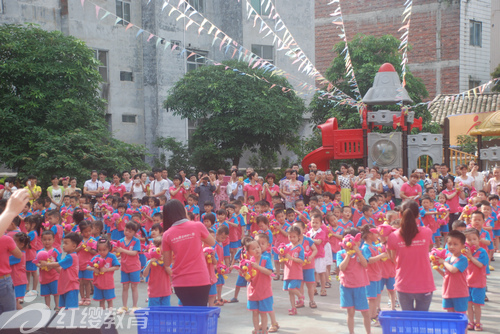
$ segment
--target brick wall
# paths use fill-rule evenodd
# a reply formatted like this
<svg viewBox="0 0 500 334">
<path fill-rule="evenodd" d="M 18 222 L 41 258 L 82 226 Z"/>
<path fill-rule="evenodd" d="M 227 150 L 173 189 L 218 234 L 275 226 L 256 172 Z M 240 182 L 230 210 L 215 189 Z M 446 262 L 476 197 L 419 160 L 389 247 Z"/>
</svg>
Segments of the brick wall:
<svg viewBox="0 0 500 334">
<path fill-rule="evenodd" d="M 437 93 L 453 92 L 458 93 L 459 74 L 458 70 L 460 31 L 460 6 L 455 2 L 450 3 L 433 0 L 420 0 L 414 2 L 412 13 L 409 39 L 412 49 L 408 54 L 410 70 L 424 81 L 429 92 L 429 99 L 433 98 Z M 401 33 L 397 32 L 401 25 L 401 15 L 404 9 L 402 0 L 357 0 L 351 1 L 341 0 L 342 9 L 348 40 L 351 40 L 358 32 L 368 35 L 381 36 L 387 34 L 393 35 L 399 39 Z M 335 29 L 329 14 L 335 10 L 335 4 L 327 6 L 328 0 L 315 0 L 316 66 L 323 74 L 335 56 L 332 46 L 340 41 L 337 35 L 339 30 Z"/>
</svg>

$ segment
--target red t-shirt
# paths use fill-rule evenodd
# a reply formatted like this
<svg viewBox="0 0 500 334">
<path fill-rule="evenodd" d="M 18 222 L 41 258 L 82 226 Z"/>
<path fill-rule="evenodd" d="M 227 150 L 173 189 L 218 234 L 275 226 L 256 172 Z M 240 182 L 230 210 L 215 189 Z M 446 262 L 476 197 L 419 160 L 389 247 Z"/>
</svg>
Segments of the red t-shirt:
<svg viewBox="0 0 500 334">
<path fill-rule="evenodd" d="M 270 297 L 273 295 L 272 291 L 271 276 L 263 274 L 257 269 L 257 274 L 249 283 L 247 287 L 247 299 L 251 301 L 260 301 Z M 262 255 L 259 262 L 259 265 L 266 268 L 271 270 L 273 269 L 271 260 L 268 256 Z"/>
<path fill-rule="evenodd" d="M 14 287 L 15 286 L 23 285 L 28 283 L 26 272 L 26 254 L 23 250 L 22 255 L 22 256 L 19 262 L 11 265 L 12 272 L 11 275 L 13 283 Z M 16 260 L 18 260 L 16 257 L 15 259 L 12 255 L 10 256 Z"/>
<path fill-rule="evenodd" d="M 88 264 L 89 260 L 90 262 L 94 256 L 93 254 L 88 251 L 84 250 L 83 246 L 77 253 L 79 260 L 79 270 L 82 271 L 87 269 Z M 82 241 L 79 246 L 82 246 L 85 242 L 85 244 L 90 240 L 95 240 L 95 239 L 91 237 L 86 241 Z"/>
<path fill-rule="evenodd" d="M 291 260 L 287 260 L 285 263 L 284 272 L 284 280 L 303 280 L 303 264 L 295 262 Z M 304 248 L 300 244 L 294 247 L 293 247 L 291 243 L 287 245 L 290 249 L 289 253 L 292 258 L 298 258 L 304 260 Z"/>
<path fill-rule="evenodd" d="M 58 294 L 61 295 L 73 290 L 78 290 L 79 288 L 78 270 L 79 266 L 78 257 L 76 253 L 70 253 L 65 256 L 59 263 L 61 267 L 60 276 L 58 282 Z"/>
<path fill-rule="evenodd" d="M 156 266 L 152 265 L 150 267 L 149 277 L 148 284 L 148 297 L 151 298 L 164 297 L 172 295 L 172 290 L 171 286 L 170 277 L 166 272 L 163 264 L 157 264 Z"/>
<path fill-rule="evenodd" d="M 111 272 L 106 272 L 102 274 L 96 274 L 94 271 L 94 276 L 93 283 L 96 287 L 102 290 L 115 289 L 114 278 L 114 271 L 109 271 Z M 109 253 L 105 258 L 105 262 L 104 268 L 109 268 L 117 266 L 121 266 L 115 254 Z M 96 255 L 91 261 L 98 257 L 102 257 L 100 255 Z"/>
<path fill-rule="evenodd" d="M 340 283 L 347 288 L 353 288 L 364 287 L 370 284 L 367 273 L 367 271 L 360 263 L 357 254 L 352 255 L 348 265 L 345 271 L 340 271 L 339 274 Z M 345 250 L 340 250 L 342 251 L 337 252 L 337 266 L 348 256 Z"/>
<path fill-rule="evenodd" d="M 186 190 L 181 184 L 180 189 L 175 195 L 171 195 L 171 199 L 176 199 L 180 201 L 182 202 L 180 203 L 185 203 L 186 201 L 185 196 Z M 169 188 L 169 191 L 174 191 L 176 190 L 175 186 Z"/>
<path fill-rule="evenodd" d="M 482 288 L 486 287 L 486 270 L 489 263 L 489 259 L 487 251 L 482 248 L 478 248 L 473 254 L 476 259 L 484 265 L 480 268 L 470 261 L 466 271 L 467 277 L 466 275 L 468 287 L 478 288 Z"/>
<path fill-rule="evenodd" d="M 206 227 L 200 222 L 187 221 L 171 227 L 163 233 L 162 246 L 162 251 L 172 251 L 175 259 L 172 269 L 172 284 L 174 287 L 197 286 L 210 285 L 210 280 L 209 275 L 205 261 L 202 245 L 202 240 L 208 237 L 209 233 Z"/>
<path fill-rule="evenodd" d="M 260 193 L 262 192 L 262 188 L 260 184 L 256 183 L 255 185 L 247 184 L 244 187 L 244 192 L 247 192 L 247 198 L 250 196 L 254 196 L 255 201 L 259 201 L 260 197 Z"/>
<path fill-rule="evenodd" d="M 109 193 L 112 195 L 116 193 L 119 193 L 121 198 L 126 191 L 126 189 L 124 185 L 122 184 L 117 185 L 119 186 L 115 186 L 115 184 L 112 184 L 109 188 Z"/>
<path fill-rule="evenodd" d="M 53 268 L 49 270 L 44 270 L 40 269 L 39 280 L 40 284 L 48 284 L 54 281 L 60 280 L 59 279 L 60 275 L 58 271 Z M 53 248 L 49 250 L 43 249 L 41 250 L 46 251 L 49 253 L 49 257 L 48 262 L 59 262 L 61 259 L 60 255 L 61 253 L 55 248 Z"/>
<path fill-rule="evenodd" d="M 460 256 L 452 261 L 452 257 L 450 255 L 445 261 L 449 263 L 454 267 L 458 269 L 458 272 L 452 273 L 446 269 L 443 282 L 443 290 L 442 294 L 443 298 L 458 298 L 469 297 L 469 291 L 466 278 L 467 274 L 468 260 L 464 255 L 460 255 Z"/>
<path fill-rule="evenodd" d="M 271 210 L 273 207 L 272 197 L 267 190 L 266 192 L 265 190 L 265 194 L 264 198 L 270 205 Z M 267 188 L 271 191 L 274 191 L 278 193 L 279 193 L 279 186 L 277 184 L 273 184 L 273 186 Z"/>
<path fill-rule="evenodd" d="M 387 245 L 388 249 L 395 251 L 396 267 L 395 290 L 404 293 L 427 293 L 435 290 L 435 286 L 429 259 L 430 246 L 433 244 L 432 239 L 432 232 L 429 228 L 418 226 L 419 231 L 413 240 L 411 245 L 407 247 L 404 240 L 400 235 L 400 228 L 389 235 Z"/>
<path fill-rule="evenodd" d="M 413 197 L 417 195 L 419 194 L 417 193 L 422 193 L 422 189 L 420 185 L 418 184 L 414 184 L 416 185 L 412 186 L 408 183 L 406 183 L 401 186 L 400 193 L 401 193 L 408 197 Z"/>
<path fill-rule="evenodd" d="M 130 273 L 135 272 L 141 270 L 140 260 L 139 257 L 139 253 L 133 256 L 128 255 L 124 253 L 121 253 L 121 271 L 126 273 Z M 120 239 L 119 243 L 119 247 L 123 248 L 130 251 L 134 251 L 141 252 L 141 247 L 140 240 L 135 237 L 131 237 L 133 238 L 127 242 L 124 238 Z"/>
<path fill-rule="evenodd" d="M 450 210 L 450 214 L 452 214 L 460 212 L 459 195 L 458 193 L 457 195 L 452 198 L 453 199 L 448 199 L 446 200 L 446 204 L 448 205 Z M 457 189 L 447 190 L 446 189 L 441 192 L 447 195 L 450 195 L 455 193 Z"/>
</svg>

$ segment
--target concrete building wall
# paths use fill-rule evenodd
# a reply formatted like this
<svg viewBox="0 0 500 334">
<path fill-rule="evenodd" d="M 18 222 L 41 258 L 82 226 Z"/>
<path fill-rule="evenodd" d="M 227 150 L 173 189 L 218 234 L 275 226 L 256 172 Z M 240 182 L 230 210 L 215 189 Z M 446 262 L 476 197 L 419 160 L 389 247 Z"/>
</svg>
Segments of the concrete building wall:
<svg viewBox="0 0 500 334">
<path fill-rule="evenodd" d="M 490 72 L 493 72 L 500 64 L 500 0 L 491 0 L 491 35 L 490 52 L 491 56 L 490 65 Z"/>
<path fill-rule="evenodd" d="M 440 93 L 457 93 L 459 89 L 459 73 L 460 3 L 455 0 L 445 1 L 423 0 L 413 2 L 409 39 L 409 43 L 412 47 L 408 54 L 410 70 L 425 83 L 431 98 Z M 348 40 L 352 40 L 356 34 L 361 33 L 368 35 L 381 36 L 390 34 L 399 39 L 401 34 L 398 30 L 402 25 L 401 20 L 401 15 L 404 9 L 404 3 L 396 0 L 358 0 L 356 1 L 341 1 L 342 9 Z M 322 0 L 316 0 L 316 17 L 315 21 L 316 29 L 316 57 L 318 67 L 324 71 L 329 66 L 335 55 L 332 49 L 333 45 L 339 42 L 338 31 L 332 23 L 329 14 L 333 12 L 336 7 L 326 4 L 330 1 Z"/>
<path fill-rule="evenodd" d="M 461 1 L 460 26 L 460 92 L 476 86 L 479 84 L 483 84 L 490 80 L 490 56 L 491 28 L 491 0 L 476 0 L 472 1 Z M 482 27 L 480 45 L 472 45 L 471 36 L 471 26 L 475 22 L 479 22 Z"/>
</svg>

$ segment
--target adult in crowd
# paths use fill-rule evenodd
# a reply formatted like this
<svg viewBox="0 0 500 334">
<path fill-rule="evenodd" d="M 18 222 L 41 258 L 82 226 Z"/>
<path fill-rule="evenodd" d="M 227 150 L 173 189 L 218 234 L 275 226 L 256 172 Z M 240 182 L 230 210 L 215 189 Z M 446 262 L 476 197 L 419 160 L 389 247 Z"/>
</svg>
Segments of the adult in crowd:
<svg viewBox="0 0 500 334">
<path fill-rule="evenodd" d="M 424 184 L 424 188 L 426 189 L 430 188 L 434 188 L 436 192 L 437 193 L 442 192 L 441 191 L 443 187 L 443 181 L 439 178 L 439 174 L 436 168 L 432 166 L 429 170 L 429 174 L 427 178 L 425 179 Z"/>
<path fill-rule="evenodd" d="M 331 170 L 326 170 L 324 175 L 325 176 L 321 178 L 321 182 L 322 192 L 329 192 L 333 194 L 338 191 L 338 187 L 335 180 L 335 176 L 333 174 Z"/>
<path fill-rule="evenodd" d="M 172 263 L 171 276 L 175 293 L 184 306 L 207 306 L 209 291 L 211 286 L 210 279 L 203 250 L 203 245 L 207 246 L 211 246 L 215 245 L 215 240 L 209 233 L 206 227 L 200 222 L 188 221 L 186 211 L 183 203 L 175 199 L 167 202 L 163 207 L 163 225 L 165 229 L 162 239 L 162 249 L 165 268 L 169 268 Z"/>
<path fill-rule="evenodd" d="M 308 167 L 309 167 L 309 171 L 314 171 L 315 173 L 316 176 L 317 174 L 318 169 L 316 164 L 314 163 L 310 163 Z M 310 175 L 308 174 L 307 173 L 304 177 L 304 181 L 309 181 L 309 179 Z"/>
<path fill-rule="evenodd" d="M 71 196 L 76 194 L 77 192 L 81 192 L 81 189 L 77 187 L 77 179 L 74 177 L 70 177 L 69 180 L 69 185 L 64 194 L 65 195 Z"/>
<path fill-rule="evenodd" d="M 364 168 L 359 168 L 358 166 L 358 176 L 356 176 L 354 180 L 353 189 L 355 194 L 360 194 L 364 199 L 366 192 L 366 185 L 364 181 L 366 176 Z"/>
<path fill-rule="evenodd" d="M 244 197 L 244 186 L 245 184 L 243 178 L 243 173 L 239 171 L 236 169 L 232 169 L 231 175 L 231 179 L 228 184 L 227 189 L 228 195 L 230 199 L 231 200 L 236 199 L 240 197 Z"/>
<path fill-rule="evenodd" d="M 419 201 L 422 195 L 422 191 L 423 191 L 421 187 L 418 183 L 419 179 L 419 174 L 415 173 L 412 173 L 408 182 L 404 184 L 401 188 L 400 194 L 401 198 L 403 201 L 409 199 Z"/>
<path fill-rule="evenodd" d="M 156 197 L 165 196 L 166 196 L 167 200 L 170 199 L 170 194 L 168 190 L 169 190 L 170 186 L 167 180 L 163 179 L 162 174 L 162 170 L 158 168 L 154 168 L 153 171 L 154 177 L 155 179 L 151 182 L 149 186 L 150 192 L 150 196 Z"/>
<path fill-rule="evenodd" d="M 279 187 L 275 182 L 276 177 L 274 173 L 268 173 L 266 177 L 266 179 L 267 183 L 264 184 L 263 191 L 263 196 L 262 198 L 267 201 L 270 205 L 271 208 L 274 208 L 273 204 L 272 197 L 277 196 L 279 196 Z"/>
<path fill-rule="evenodd" d="M 33 204 L 34 201 L 40 197 L 41 193 L 41 187 L 37 185 L 37 177 L 33 175 L 29 175 L 26 184 L 25 189 L 27 189 L 29 193 L 30 199 L 30 204 Z"/>
<path fill-rule="evenodd" d="M 285 206 L 288 210 L 288 208 L 293 208 L 295 204 L 295 201 L 299 199 L 301 195 L 302 187 L 302 183 L 297 180 L 297 170 L 290 170 L 290 179 L 284 183 L 280 190 L 281 194 L 280 195 L 285 198 Z"/>
<path fill-rule="evenodd" d="M 485 182 L 484 190 L 491 195 L 496 194 L 496 189 L 499 184 L 500 186 L 500 167 L 496 166 L 493 170 L 493 174 L 492 177 Z"/>
<path fill-rule="evenodd" d="M 122 183 L 126 190 L 126 194 L 132 195 L 132 190 L 133 182 L 131 179 L 131 175 L 129 171 L 123 171 L 122 173 L 122 177 L 124 181 Z"/>
<path fill-rule="evenodd" d="M 63 200 L 63 191 L 61 187 L 59 185 L 59 178 L 55 175 L 51 176 L 51 181 L 52 185 L 47 188 L 47 195 L 50 200 L 51 200 L 50 209 L 58 209 L 61 207 Z"/>
<path fill-rule="evenodd" d="M 106 180 L 107 175 L 107 171 L 103 170 L 102 169 L 99 173 L 99 192 L 104 194 L 108 193 L 109 187 L 110 189 L 111 184 L 110 182 Z"/>
<path fill-rule="evenodd" d="M 250 182 L 250 178 L 247 176 L 251 175 L 249 174 L 254 172 L 254 169 L 250 167 L 249 166 L 246 170 L 246 173 L 245 171 L 247 178 L 244 180 L 245 184 L 251 183 Z"/>
<path fill-rule="evenodd" d="M 98 193 L 100 193 L 99 189 L 100 185 L 100 181 L 98 179 L 98 173 L 96 170 L 92 170 L 91 173 L 91 179 L 84 182 L 83 194 L 86 195 L 90 195 L 94 200 Z"/>
<path fill-rule="evenodd" d="M 178 173 L 182 178 L 182 183 L 185 189 L 188 190 L 189 190 L 191 186 L 191 182 L 186 176 L 185 170 L 183 169 L 182 169 L 178 171 Z"/>
<path fill-rule="evenodd" d="M 405 200 L 401 207 L 401 227 L 389 236 L 387 245 L 390 258 L 396 263 L 395 289 L 398 294 L 399 300 L 402 310 L 407 311 L 428 311 L 432 298 L 435 287 L 433 276 L 428 254 L 432 247 L 432 232 L 428 227 L 419 226 L 419 207 L 417 202 L 413 200 Z"/>
<path fill-rule="evenodd" d="M 204 207 L 205 202 L 214 202 L 213 194 L 216 190 L 215 181 L 215 174 L 211 177 L 204 173 L 195 189 L 195 193 L 199 196 L 198 200 L 198 204 L 201 215 L 205 212 Z"/>
<path fill-rule="evenodd" d="M 130 175 L 130 179 L 133 180 L 134 180 L 134 177 L 137 173 L 138 175 L 138 169 L 134 167 L 132 169 L 131 167 Z"/>
<path fill-rule="evenodd" d="M 4 234 L 14 219 L 24 208 L 30 197 L 29 189 L 22 189 L 17 191 L 13 192 L 6 204 L 5 211 L 4 209 L 0 216 L 0 314 L 9 311 L 14 311 L 16 308 L 16 302 L 14 286 L 11 275 L 12 271 L 11 267 L 9 264 L 9 258 L 11 255 L 19 259 L 22 257 L 22 252 L 16 245 L 14 239 Z"/>
<path fill-rule="evenodd" d="M 312 170 L 311 169 L 308 175 L 308 179 L 304 181 L 303 186 L 303 190 L 302 190 L 304 202 L 307 206 L 308 205 L 311 197 L 318 195 L 322 193 L 321 180 L 321 176 L 318 176 L 316 171 Z"/>
<path fill-rule="evenodd" d="M 469 164 L 470 173 L 469 171 L 466 175 L 472 177 L 473 181 L 473 185 L 477 192 L 478 191 L 483 190 L 485 179 L 484 174 L 479 171 L 479 166 L 476 162 L 472 161 Z"/>
<path fill-rule="evenodd" d="M 147 193 L 147 188 L 145 183 L 144 182 L 147 177 L 147 173 L 143 173 L 139 174 L 138 173 L 133 176 L 133 184 L 131 189 L 132 197 L 133 198 L 137 198 L 142 199 Z"/>
<path fill-rule="evenodd" d="M 15 177 L 10 177 L 6 179 L 4 184 L 4 188 L 1 195 L 2 199 L 7 200 L 11 197 L 12 193 L 14 193 L 17 189 L 16 185 L 15 184 L 16 180 Z"/>
<path fill-rule="evenodd" d="M 341 198 L 341 200 L 345 206 L 348 206 L 351 200 L 351 192 L 352 182 L 350 174 L 348 174 L 348 170 L 349 166 L 347 164 L 343 163 L 342 163 L 340 167 L 340 173 L 337 173 L 337 182 L 336 180 L 337 185 L 340 190 Z"/>
<path fill-rule="evenodd" d="M 451 176 L 448 172 L 449 172 L 449 168 L 447 164 L 446 166 L 446 163 L 442 163 L 440 166 L 439 170 L 441 174 L 439 177 L 444 183 L 444 179 Z"/>
<path fill-rule="evenodd" d="M 251 181 L 245 185 L 244 188 L 244 193 L 245 203 L 248 203 L 248 197 L 253 196 L 256 202 L 261 200 L 262 198 L 262 186 L 258 183 L 257 182 L 257 173 L 253 172 L 249 173 L 247 178 Z"/>
<path fill-rule="evenodd" d="M 401 188 L 405 183 L 406 181 L 402 178 L 400 173 L 398 169 L 394 168 L 391 172 L 392 179 L 391 182 L 393 184 L 394 200 L 396 206 L 401 205 L 402 201 L 401 194 L 400 195 Z"/>
<path fill-rule="evenodd" d="M 214 197 L 215 207 L 216 210 L 220 208 L 220 205 L 221 201 L 228 201 L 229 197 L 227 193 L 228 182 L 224 181 L 225 173 L 226 173 L 224 169 L 219 169 L 217 172 L 217 180 L 215 180 L 215 184 L 216 188 Z"/>
<path fill-rule="evenodd" d="M 383 191 L 382 182 L 378 173 L 378 169 L 373 168 L 368 170 L 370 174 L 366 175 L 366 178 L 360 182 L 366 185 L 366 192 L 364 198 L 366 203 L 368 203 L 370 198 L 374 196 L 374 195 L 381 194 Z"/>
<path fill-rule="evenodd" d="M 418 179 L 417 184 L 419 184 L 422 190 L 425 189 L 425 181 L 426 175 L 424 171 L 424 170 L 419 168 L 414 171 L 414 173 L 418 174 Z"/>
<path fill-rule="evenodd" d="M 165 168 L 164 168 L 161 170 L 162 178 L 168 182 L 169 187 L 170 187 L 174 186 L 173 181 L 168 178 L 168 170 Z"/>
<path fill-rule="evenodd" d="M 384 193 L 388 193 L 389 192 L 392 194 L 394 194 L 394 186 L 391 179 L 391 174 L 388 170 L 384 170 L 382 177 L 382 188 Z"/>
<path fill-rule="evenodd" d="M 304 181 L 304 176 L 300 175 L 299 172 L 300 169 L 298 164 L 297 163 L 293 163 L 295 164 L 292 164 L 292 168 L 291 169 L 296 171 L 297 173 L 297 180 L 301 182 L 302 184 Z"/>
<path fill-rule="evenodd" d="M 460 176 L 455 177 L 455 185 L 460 186 L 463 192 L 463 196 L 459 196 L 459 203 L 463 208 L 467 203 L 467 199 L 470 195 L 473 190 L 474 178 L 468 175 L 467 174 L 467 166 L 465 165 L 460 165 L 459 168 L 460 172 Z"/>
</svg>

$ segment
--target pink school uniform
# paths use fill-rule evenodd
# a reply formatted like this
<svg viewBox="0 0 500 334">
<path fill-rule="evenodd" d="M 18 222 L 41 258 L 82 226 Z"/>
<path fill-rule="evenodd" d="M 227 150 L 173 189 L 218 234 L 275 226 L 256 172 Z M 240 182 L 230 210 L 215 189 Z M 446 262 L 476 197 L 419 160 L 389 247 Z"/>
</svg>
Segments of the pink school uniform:
<svg viewBox="0 0 500 334">
<path fill-rule="evenodd" d="M 340 244 L 341 240 L 332 235 L 334 234 L 341 235 L 342 235 L 344 230 L 341 226 L 337 226 L 336 228 L 329 226 L 329 230 L 333 233 L 332 234 L 329 238 L 329 242 L 331 246 L 332 253 L 336 253 L 341 250 L 341 248 Z M 334 256 L 333 260 L 335 261 L 336 259 Z"/>
<path fill-rule="evenodd" d="M 139 283 L 140 279 L 140 274 L 141 266 L 139 257 L 139 253 L 133 256 L 121 253 L 121 273 L 122 271 L 121 283 Z M 134 251 L 141 252 L 141 247 L 140 240 L 133 236 L 128 243 L 123 237 L 118 243 L 120 247 L 130 251 Z"/>
<path fill-rule="evenodd" d="M 60 277 L 60 273 L 54 268 L 47 270 L 40 268 L 39 275 L 39 281 L 41 285 L 41 296 L 58 295 L 58 281 Z M 61 259 L 61 253 L 55 247 L 49 250 L 43 249 L 43 250 L 48 252 L 49 254 L 48 262 L 59 262 Z"/>
<path fill-rule="evenodd" d="M 468 260 L 463 254 L 454 259 L 450 255 L 445 261 L 458 269 L 457 273 L 452 273 L 445 268 L 445 272 L 444 277 L 442 290 L 443 302 L 443 309 L 449 309 L 453 308 L 456 312 L 466 312 L 468 303 L 469 291 L 467 284 L 467 274 L 466 270 L 468 266 Z M 464 302 L 457 304 L 449 300 L 455 300 L 465 298 Z"/>
<path fill-rule="evenodd" d="M 59 302 L 59 307 L 74 308 L 78 308 L 78 302 L 79 282 L 78 275 L 79 263 L 77 254 L 75 252 L 66 255 L 65 258 L 58 262 L 61 267 L 60 274 L 58 282 L 58 293 L 60 297 Z"/>
<path fill-rule="evenodd" d="M 51 226 L 51 230 L 54 234 L 54 240 L 53 247 L 57 249 L 60 252 L 58 253 L 62 253 L 62 249 L 61 249 L 63 234 L 63 229 L 62 225 L 58 224 Z"/>
<path fill-rule="evenodd" d="M 287 291 L 291 289 L 296 289 L 300 288 L 301 283 L 303 279 L 303 264 L 295 262 L 291 260 L 285 261 L 284 274 L 284 290 Z M 290 248 L 289 253 L 292 258 L 300 259 L 304 260 L 304 250 L 303 246 L 299 244 L 297 246 L 293 246 L 291 243 L 287 245 Z"/>
<path fill-rule="evenodd" d="M 26 286 L 28 283 L 26 272 L 26 253 L 23 251 L 20 259 L 16 258 L 12 255 L 8 258 L 10 258 L 10 264 L 12 272 L 11 273 L 12 281 L 14 286 L 16 299 L 20 299 L 24 298 L 26 290 Z"/>
<path fill-rule="evenodd" d="M 114 271 L 110 271 L 102 274 L 94 272 L 93 284 L 95 288 L 93 299 L 96 300 L 111 300 L 115 298 L 115 294 Z M 104 268 L 109 268 L 117 266 L 121 266 L 116 256 L 112 253 L 108 253 L 104 259 L 105 261 Z M 92 258 L 91 262 L 96 258 L 101 258 L 101 255 L 97 255 Z"/>
<path fill-rule="evenodd" d="M 94 256 L 93 254 L 88 251 L 87 251 L 82 247 L 77 253 L 79 261 L 79 278 L 82 279 L 87 280 L 91 280 L 93 279 L 91 271 L 86 271 L 89 260 L 90 262 Z M 80 243 L 80 247 L 81 246 L 91 240 L 96 240 L 92 237 L 91 237 L 86 241 L 81 240 L 83 241 Z"/>
<path fill-rule="evenodd" d="M 162 298 L 169 297 L 172 293 L 172 288 L 171 284 L 170 277 L 165 270 L 164 264 L 157 263 L 157 265 L 151 265 L 150 268 L 148 283 L 148 298 Z M 169 300 L 167 304 L 170 304 Z"/>
<path fill-rule="evenodd" d="M 370 284 L 367 288 L 367 299 L 374 299 L 380 294 L 379 283 L 382 278 L 382 270 L 380 265 L 380 261 L 372 263 L 368 263 L 366 270 Z M 362 252 L 367 261 L 372 257 L 376 256 L 380 254 L 380 252 L 377 245 L 365 242 L 362 248 Z"/>
<path fill-rule="evenodd" d="M 271 282 L 272 284 L 272 280 L 270 275 L 266 275 L 257 270 L 256 276 L 248 283 L 247 290 L 247 298 L 248 302 L 247 307 L 250 310 L 255 310 L 257 309 L 261 312 L 272 312 L 272 295 L 273 297 Z M 259 265 L 263 267 L 272 271 L 273 270 L 271 258 L 265 255 L 262 255 L 259 261 Z M 259 303 L 264 304 L 266 305 L 259 305 Z"/>
</svg>

